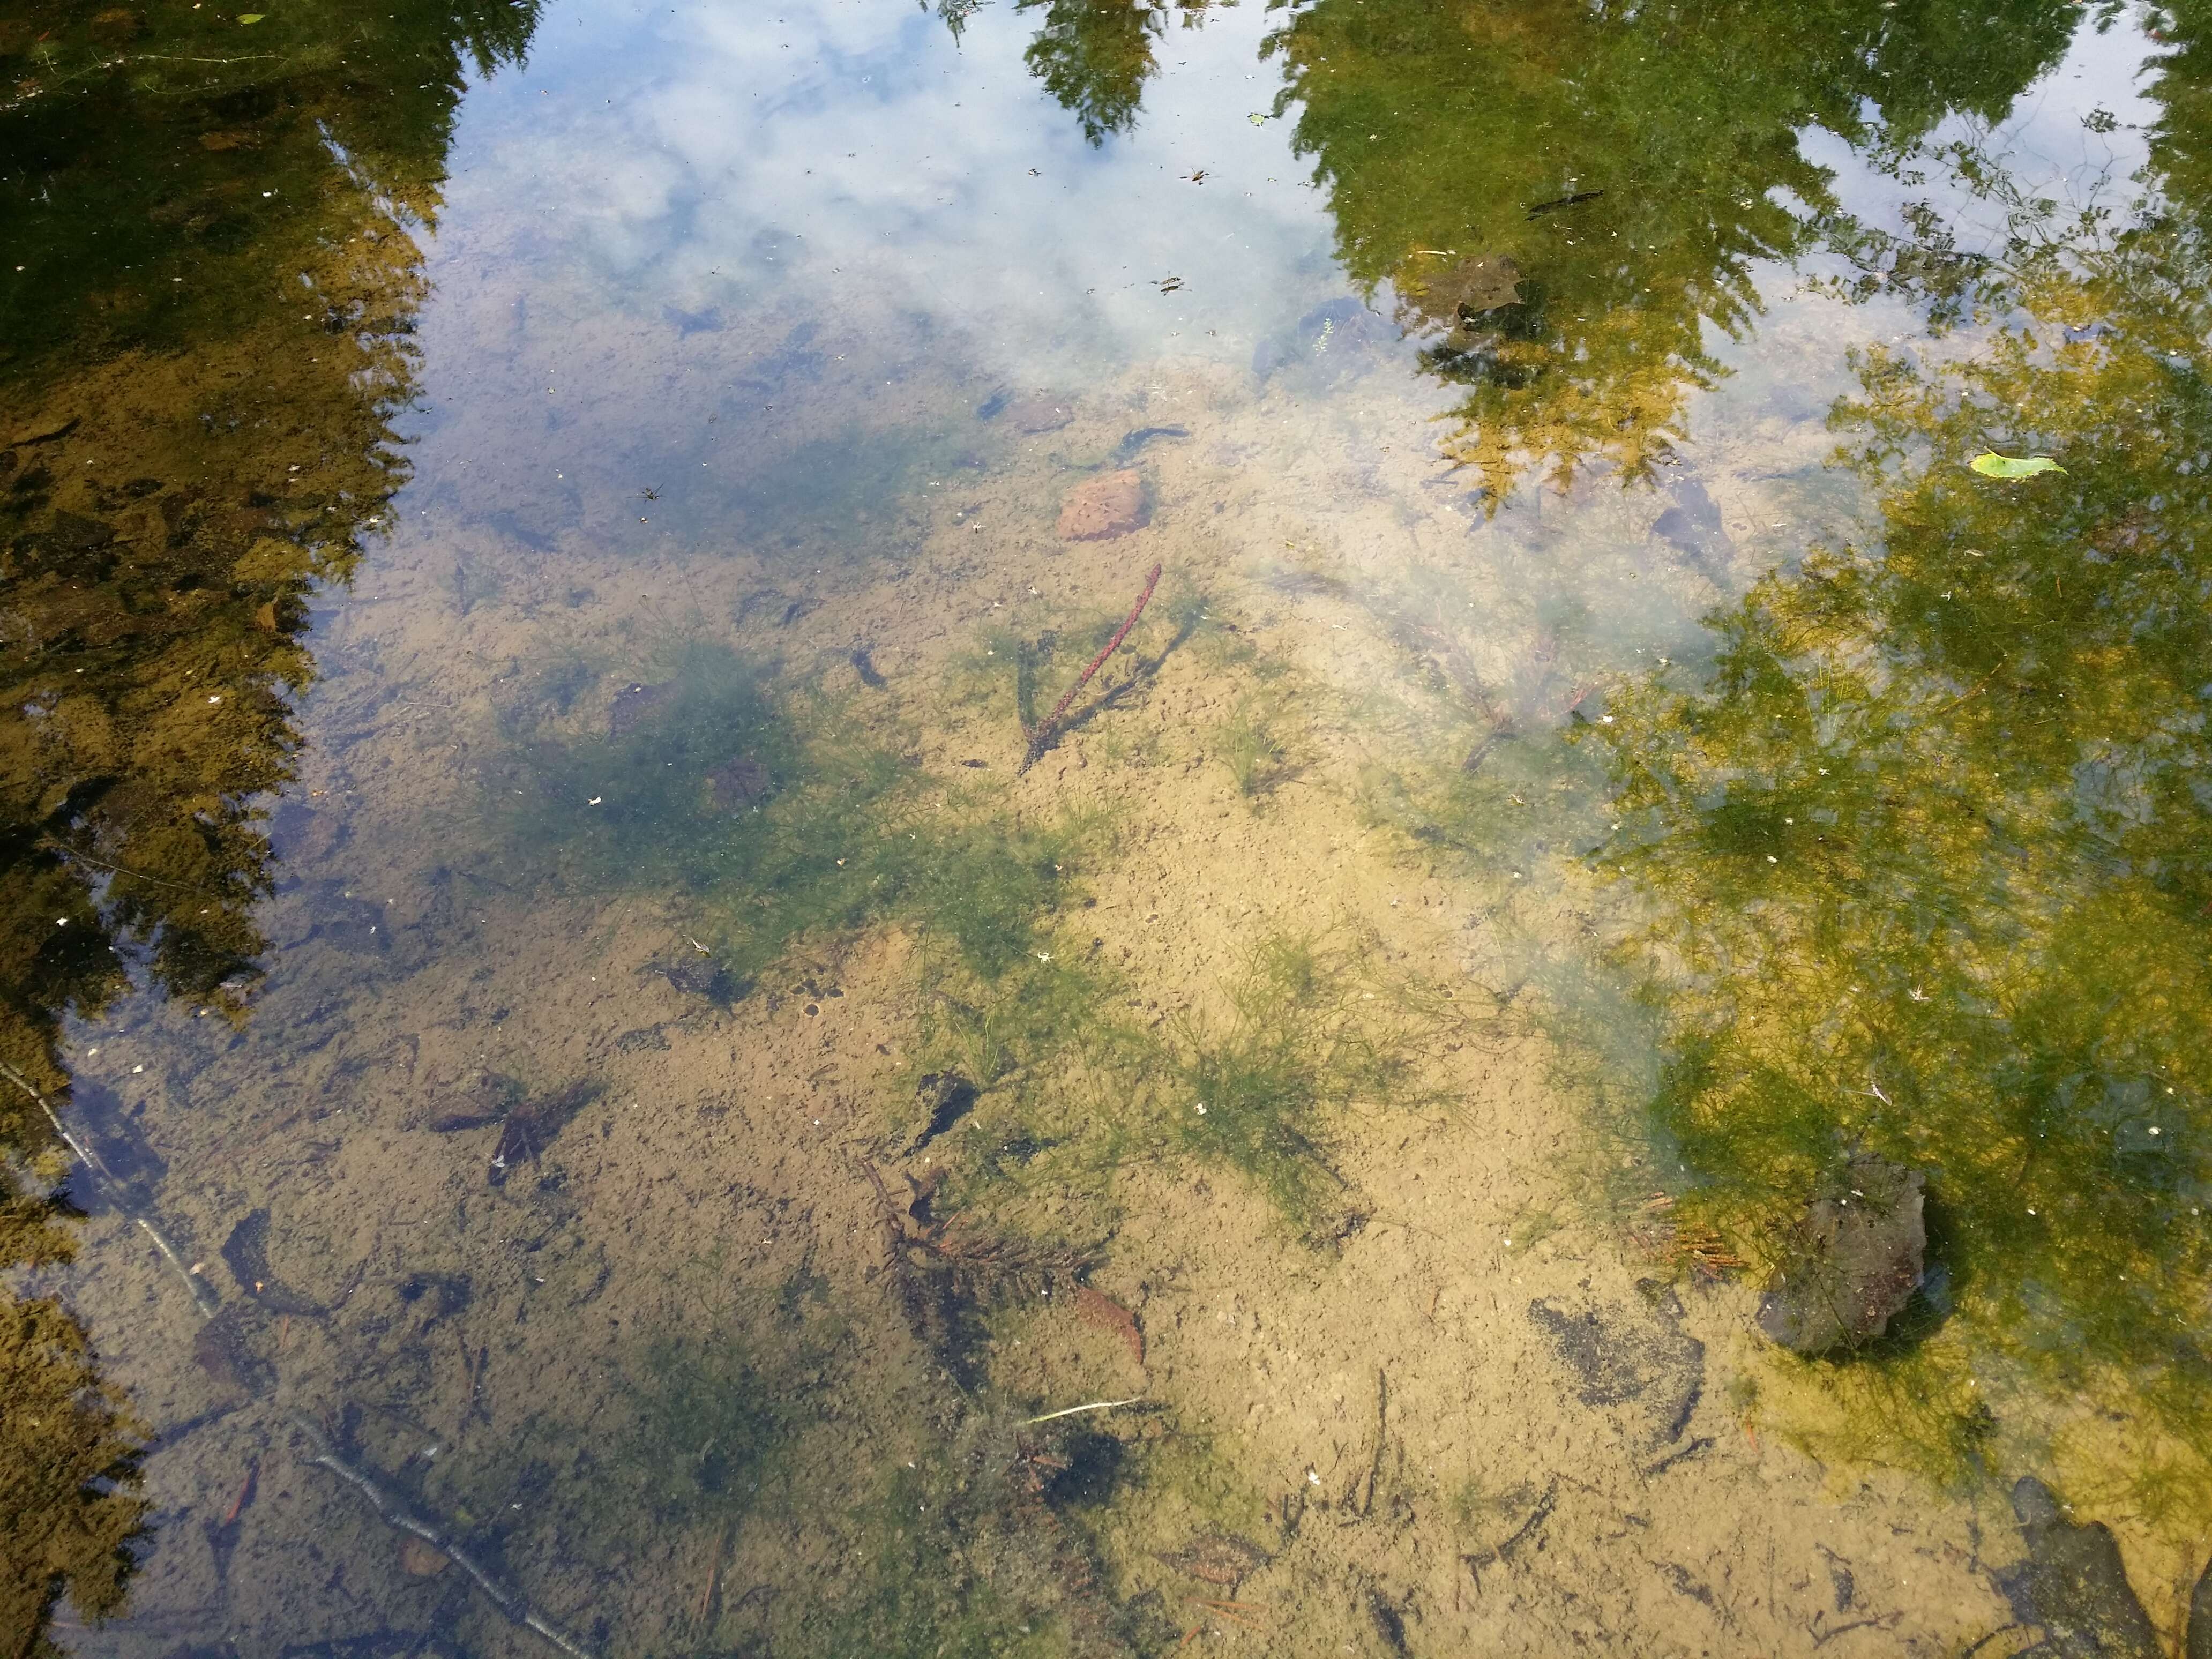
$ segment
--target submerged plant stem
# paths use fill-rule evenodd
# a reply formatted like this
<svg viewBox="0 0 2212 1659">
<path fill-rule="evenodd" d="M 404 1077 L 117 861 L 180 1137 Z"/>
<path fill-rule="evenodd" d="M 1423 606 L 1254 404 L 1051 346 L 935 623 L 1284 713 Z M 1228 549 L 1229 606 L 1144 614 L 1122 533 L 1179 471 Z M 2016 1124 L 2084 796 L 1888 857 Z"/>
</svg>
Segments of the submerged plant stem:
<svg viewBox="0 0 2212 1659">
<path fill-rule="evenodd" d="M 321 1426 L 303 1414 L 295 1414 L 295 1423 L 309 1441 L 314 1454 L 306 1461 L 325 1468 L 363 1493 L 386 1524 L 421 1539 L 461 1567 L 488 1600 L 511 1620 L 532 1629 L 574 1659 L 593 1659 L 592 1653 L 538 1613 L 520 1594 L 500 1582 L 436 1526 L 417 1515 L 366 1472 L 344 1460 Z"/>
<path fill-rule="evenodd" d="M 1123 623 L 1058 703 L 1051 713 L 1030 732 L 1024 757 L 1017 775 L 1025 772 L 1044 755 L 1053 732 L 1078 694 L 1119 647 L 1137 623 L 1152 596 L 1164 567 L 1155 564 L 1138 599 Z"/>
<path fill-rule="evenodd" d="M 1109 1410 L 1140 1403 L 1146 1396 L 1139 1395 L 1121 1400 L 1095 1401 L 1061 1409 L 1023 1419 L 1022 1425 L 1026 1426 L 1070 1416 L 1097 1411 Z"/>
</svg>

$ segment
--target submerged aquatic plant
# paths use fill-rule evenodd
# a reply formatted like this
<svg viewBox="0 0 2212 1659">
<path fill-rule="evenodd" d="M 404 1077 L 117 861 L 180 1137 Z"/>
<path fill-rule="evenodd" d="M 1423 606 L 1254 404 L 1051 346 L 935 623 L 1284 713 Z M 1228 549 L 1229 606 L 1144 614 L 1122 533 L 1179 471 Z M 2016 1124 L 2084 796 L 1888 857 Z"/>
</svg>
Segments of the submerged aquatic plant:
<svg viewBox="0 0 2212 1659">
<path fill-rule="evenodd" d="M 1274 732 L 1273 707 L 1255 696 L 1241 700 L 1228 719 L 1217 726 L 1214 736 L 1215 749 L 1237 785 L 1239 793 L 1249 799 L 1265 794 L 1283 778 L 1285 753 Z"/>
<path fill-rule="evenodd" d="M 613 697 L 604 735 L 566 740 L 544 736 L 529 746 L 539 804 L 517 829 L 574 884 L 592 887 L 654 885 L 694 906 L 718 941 L 722 964 L 742 982 L 801 938 L 894 919 L 950 947 L 951 957 L 978 980 L 994 981 L 1030 956 L 1042 920 L 1060 901 L 1064 866 L 1081 833 L 1021 830 L 993 817 L 982 790 L 931 782 L 884 745 L 844 731 L 836 705 L 804 687 L 777 682 L 768 669 L 716 647 L 688 651 L 665 680 L 628 686 Z"/>
<path fill-rule="evenodd" d="M 1350 955 L 1313 937 L 1278 936 L 1257 944 L 1227 991 L 1224 1015 L 1180 1022 L 1164 1061 L 1169 1081 L 1164 1094 L 1170 1142 L 1185 1153 L 1232 1167 L 1257 1185 L 1287 1219 L 1310 1231 L 1321 1224 L 1330 1205 L 1349 1193 L 1349 1184 L 1333 1165 L 1330 1113 L 1356 1099 L 1390 1095 L 1411 1069 L 1401 1036 L 1361 1012 L 1363 1006 Z"/>
</svg>

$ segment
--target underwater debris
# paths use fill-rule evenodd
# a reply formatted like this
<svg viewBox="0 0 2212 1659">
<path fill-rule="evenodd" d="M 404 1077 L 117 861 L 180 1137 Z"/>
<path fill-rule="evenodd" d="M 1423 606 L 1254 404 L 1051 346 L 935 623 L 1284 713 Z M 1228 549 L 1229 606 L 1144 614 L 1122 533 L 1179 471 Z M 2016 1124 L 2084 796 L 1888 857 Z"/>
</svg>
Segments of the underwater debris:
<svg viewBox="0 0 2212 1659">
<path fill-rule="evenodd" d="M 1024 774 L 1048 751 L 1054 732 L 1078 694 L 1119 647 L 1136 623 L 1152 595 L 1164 567 L 1156 563 L 1149 573 L 1146 586 L 1123 623 L 1058 703 L 1051 713 L 1028 733 L 1024 757 L 1017 775 Z"/>
<path fill-rule="evenodd" d="M 464 1571 L 487 1600 L 513 1622 L 532 1629 L 574 1659 L 593 1659 L 591 1652 L 550 1621 L 520 1593 L 495 1577 L 441 1527 L 412 1510 L 368 1472 L 345 1461 L 324 1428 L 304 1414 L 295 1414 L 292 1422 L 309 1442 L 313 1455 L 304 1461 L 326 1468 L 363 1494 L 385 1524 L 430 1547 Z"/>
<path fill-rule="evenodd" d="M 1796 1231 L 1790 1255 L 1779 1267 L 1756 1316 L 1759 1328 L 1774 1341 L 1807 1356 L 1859 1346 L 1881 1335 L 1923 1282 L 1926 1240 L 1923 1174 L 1863 1153 L 1844 1166 L 1840 1190 L 1813 1200 Z"/>
</svg>

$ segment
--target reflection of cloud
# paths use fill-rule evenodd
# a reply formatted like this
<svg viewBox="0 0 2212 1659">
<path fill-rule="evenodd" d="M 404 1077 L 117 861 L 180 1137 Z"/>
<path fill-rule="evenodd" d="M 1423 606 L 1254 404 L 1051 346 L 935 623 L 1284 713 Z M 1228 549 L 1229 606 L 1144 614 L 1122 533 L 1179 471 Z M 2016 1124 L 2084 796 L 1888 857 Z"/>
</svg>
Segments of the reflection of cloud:
<svg viewBox="0 0 2212 1659">
<path fill-rule="evenodd" d="M 794 0 L 775 22 L 696 6 L 631 29 L 608 8 L 546 33 L 528 70 L 477 89 L 465 107 L 442 257 L 527 258 L 538 282 L 545 271 L 588 272 L 595 307 L 614 295 L 629 310 L 729 308 L 793 283 L 866 303 L 871 313 L 911 311 L 963 332 L 1009 371 L 1107 349 L 1119 358 L 1164 350 L 1243 357 L 1259 332 L 1310 304 L 1332 284 L 1326 211 L 1287 150 L 1285 123 L 1252 124 L 1277 89 L 1255 53 L 1266 18 L 1259 7 L 1222 13 L 1205 28 L 1172 31 L 1133 137 L 1092 151 L 1071 118 L 1042 94 L 1022 62 L 1031 30 L 1009 9 L 981 15 L 957 44 L 929 16 Z M 1152 285 L 1172 274 L 1186 285 L 1170 299 Z"/>
<path fill-rule="evenodd" d="M 2002 166 L 2008 183 L 2024 197 L 2056 201 L 2062 216 L 2096 202 L 2116 206 L 2130 193 L 2130 181 L 2148 161 L 2148 129 L 2158 120 L 2162 108 L 2149 94 L 2149 78 L 2165 52 L 2131 21 L 2109 29 L 2079 27 L 2057 69 L 2023 94 L 1996 127 L 1955 114 L 1944 119 L 1917 147 L 1925 155 L 1963 143 Z M 1954 171 L 1932 167 L 1909 168 L 1905 186 L 1839 137 L 1817 127 L 1801 133 L 1800 144 L 1808 158 L 1831 172 L 1838 207 L 1869 228 L 1908 239 L 1917 233 L 1905 211 L 1909 204 L 1930 203 L 1963 252 L 2003 256 L 2009 230 L 2002 201 L 1978 201 Z M 2088 118 L 2100 109 L 2114 119 L 2091 126 Z"/>
</svg>

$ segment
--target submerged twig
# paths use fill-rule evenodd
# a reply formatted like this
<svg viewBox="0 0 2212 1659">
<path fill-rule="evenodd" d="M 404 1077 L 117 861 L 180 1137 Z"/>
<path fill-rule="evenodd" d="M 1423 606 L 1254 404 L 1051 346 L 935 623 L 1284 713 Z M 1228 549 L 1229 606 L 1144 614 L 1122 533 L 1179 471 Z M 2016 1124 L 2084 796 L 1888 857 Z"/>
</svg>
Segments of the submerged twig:
<svg viewBox="0 0 2212 1659">
<path fill-rule="evenodd" d="M 1028 733 L 1024 757 L 1017 775 L 1024 773 L 1047 752 L 1054 732 L 1079 692 L 1123 641 L 1136 623 L 1152 596 L 1164 567 L 1156 563 L 1150 572 L 1145 587 L 1123 623 L 1058 703 L 1051 713 Z"/>
<path fill-rule="evenodd" d="M 1023 1419 L 1022 1425 L 1026 1426 L 1081 1413 L 1117 1408 L 1139 1403 L 1146 1398 L 1143 1395 L 1120 1400 L 1094 1401 L 1054 1411 Z"/>
<path fill-rule="evenodd" d="M 323 1426 L 304 1414 L 295 1414 L 294 1422 L 309 1442 L 314 1455 L 306 1461 L 325 1468 L 362 1492 L 387 1526 L 417 1537 L 463 1569 L 479 1590 L 507 1619 L 534 1631 L 573 1659 L 593 1659 L 592 1653 L 538 1613 L 521 1594 L 500 1581 L 435 1524 L 416 1513 L 368 1473 L 343 1459 Z"/>
<path fill-rule="evenodd" d="M 88 1141 L 80 1139 L 68 1128 L 46 1096 L 11 1065 L 0 1060 L 0 1072 L 40 1106 L 54 1130 L 70 1152 L 107 1190 L 108 1195 L 123 1214 L 142 1229 L 188 1290 L 202 1318 L 211 1318 L 219 1311 L 220 1303 L 212 1288 L 196 1273 L 165 1233 L 152 1219 L 128 1201 L 125 1185 L 106 1164 Z"/>
</svg>

